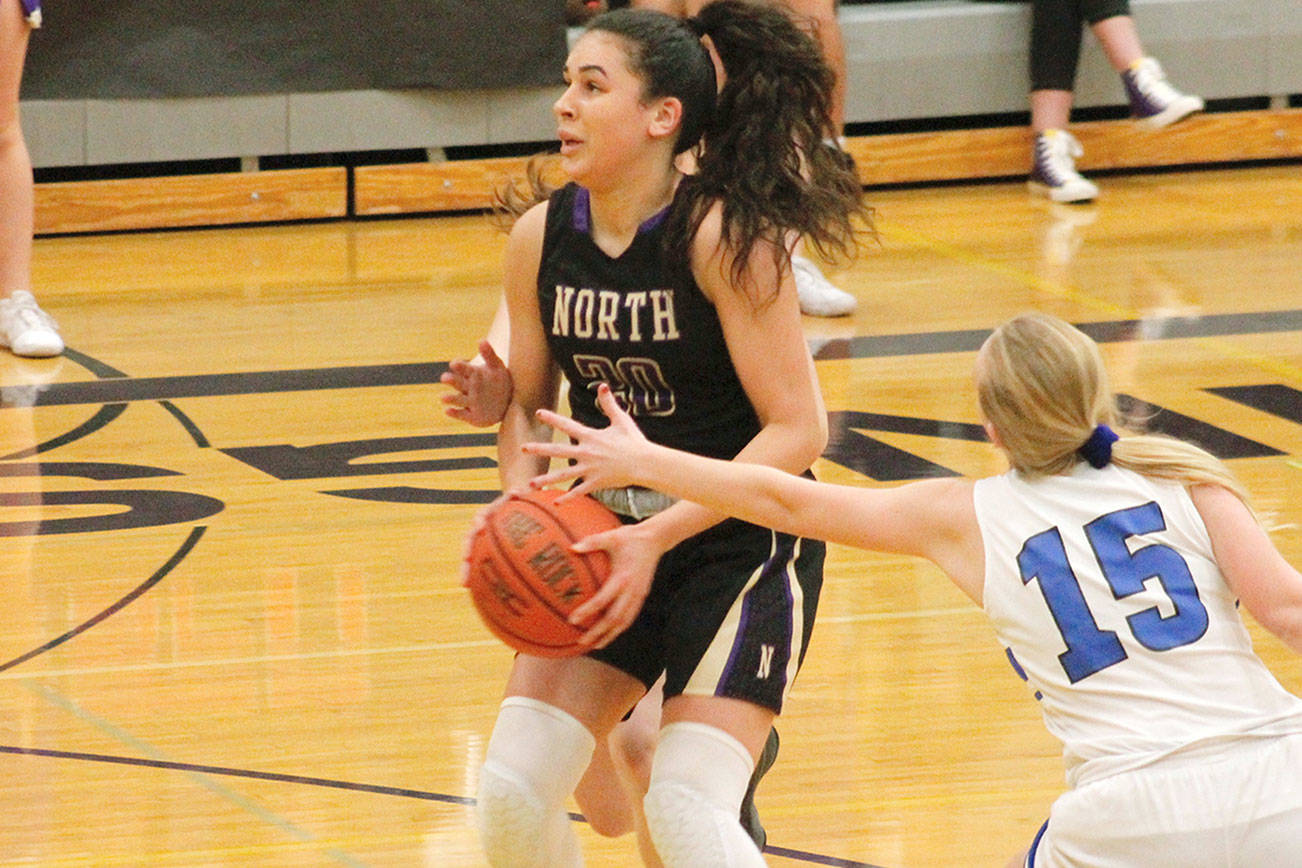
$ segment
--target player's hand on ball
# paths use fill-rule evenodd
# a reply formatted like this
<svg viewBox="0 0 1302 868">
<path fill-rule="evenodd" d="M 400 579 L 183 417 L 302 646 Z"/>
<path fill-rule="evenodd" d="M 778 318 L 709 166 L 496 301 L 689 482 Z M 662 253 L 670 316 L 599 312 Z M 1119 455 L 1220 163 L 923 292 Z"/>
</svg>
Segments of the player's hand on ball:
<svg viewBox="0 0 1302 868">
<path fill-rule="evenodd" d="M 587 627 L 587 631 L 579 640 L 582 644 L 596 648 L 605 647 L 631 624 L 638 614 L 649 591 L 659 559 L 664 550 L 662 544 L 640 524 L 633 524 L 586 536 L 572 546 L 573 551 L 583 553 L 603 550 L 610 557 L 610 574 L 594 596 L 571 613 L 570 623 Z"/>
<path fill-rule="evenodd" d="M 590 651 L 590 645 L 581 641 L 589 626 L 571 621 L 571 614 L 596 594 L 609 575 L 611 563 L 604 550 L 578 552 L 573 546 L 584 538 L 619 528 L 620 518 L 592 498 L 576 497 L 561 503 L 558 490 L 514 491 L 499 499 L 476 518 L 466 554 L 467 567 L 463 581 L 484 624 L 507 645 L 522 653 L 546 657 L 576 656 Z"/>
<path fill-rule="evenodd" d="M 538 410 L 537 415 L 539 419 L 568 437 L 575 442 L 525 443 L 522 448 L 526 453 L 565 459 L 574 463 L 534 478 L 530 483 L 533 488 L 540 488 L 581 477 L 582 481 L 569 492 L 567 496 L 586 494 L 598 489 L 623 487 L 641 482 L 637 475 L 640 457 L 650 445 L 629 414 L 622 409 L 607 384 L 603 383 L 598 387 L 597 404 L 612 422 L 604 429 L 594 429 L 548 410 Z"/>
</svg>

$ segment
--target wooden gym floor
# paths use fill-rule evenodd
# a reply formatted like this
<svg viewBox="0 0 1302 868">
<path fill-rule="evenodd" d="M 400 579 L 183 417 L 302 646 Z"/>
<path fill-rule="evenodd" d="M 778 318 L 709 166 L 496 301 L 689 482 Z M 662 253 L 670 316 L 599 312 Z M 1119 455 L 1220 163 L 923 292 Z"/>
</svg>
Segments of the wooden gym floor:
<svg viewBox="0 0 1302 868">
<path fill-rule="evenodd" d="M 446 360 L 472 351 L 496 304 L 502 241 L 479 216 L 48 238 L 37 242 L 34 283 L 71 345 L 65 358 L 31 362 L 0 352 L 0 854 L 0 865 L 480 866 L 469 801 L 511 656 L 479 625 L 456 579 L 462 535 L 476 506 L 496 486 L 491 435 L 444 418 L 435 384 Z M 1103 197 L 1092 207 L 1035 204 L 1020 182 L 874 192 L 883 242 L 834 278 L 861 301 L 853 318 L 806 321 L 836 434 L 819 476 L 870 485 L 940 473 L 988 474 L 1001 468 L 991 447 L 970 437 L 976 417 L 968 368 L 983 333 L 1010 315 L 1035 307 L 1088 326 L 1103 344 L 1118 389 L 1158 427 L 1211 445 L 1247 480 L 1289 560 L 1302 561 L 1302 175 L 1294 166 L 1102 177 Z M 759 793 L 772 866 L 999 866 L 1030 840 L 1063 785 L 1058 749 L 978 612 L 926 563 L 833 548 L 811 653 L 782 720 L 783 752 Z M 602 840 L 576 820 L 590 867 L 636 865 L 632 839 Z M 1260 652 L 1288 688 L 1302 692 L 1302 661 L 1253 625 Z"/>
</svg>

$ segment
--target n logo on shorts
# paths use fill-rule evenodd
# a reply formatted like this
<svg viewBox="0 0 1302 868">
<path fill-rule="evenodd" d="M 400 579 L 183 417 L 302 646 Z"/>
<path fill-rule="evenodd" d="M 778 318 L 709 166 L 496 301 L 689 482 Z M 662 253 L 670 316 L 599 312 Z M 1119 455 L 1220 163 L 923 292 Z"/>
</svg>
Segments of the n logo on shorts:
<svg viewBox="0 0 1302 868">
<path fill-rule="evenodd" d="M 775 649 L 775 645 L 765 644 L 760 645 L 760 656 L 759 665 L 755 676 L 760 679 L 767 679 L 770 674 L 773 657 Z"/>
</svg>

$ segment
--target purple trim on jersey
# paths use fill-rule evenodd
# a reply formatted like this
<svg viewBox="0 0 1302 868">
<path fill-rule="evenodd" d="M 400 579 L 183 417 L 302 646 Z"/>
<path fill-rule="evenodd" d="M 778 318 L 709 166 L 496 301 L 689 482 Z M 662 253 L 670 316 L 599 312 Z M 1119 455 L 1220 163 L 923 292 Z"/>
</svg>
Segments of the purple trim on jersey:
<svg viewBox="0 0 1302 868">
<path fill-rule="evenodd" d="M 41 0 L 21 0 L 25 15 L 25 17 L 30 18 L 34 15 L 40 12 L 41 6 Z"/>
<path fill-rule="evenodd" d="M 585 235 L 590 233 L 591 224 L 590 215 L 590 192 L 585 188 L 579 187 L 573 200 L 572 225 L 574 230 Z"/>
<path fill-rule="evenodd" d="M 670 206 L 666 206 L 643 222 L 639 227 L 639 232 L 646 232 L 655 228 L 663 222 L 667 216 Z"/>
<path fill-rule="evenodd" d="M 579 186 L 573 201 L 572 226 L 574 230 L 585 235 L 590 234 L 591 224 L 590 193 L 587 188 Z M 650 231 L 660 225 L 668 214 L 669 206 L 666 206 L 639 225 L 638 233 Z"/>
</svg>

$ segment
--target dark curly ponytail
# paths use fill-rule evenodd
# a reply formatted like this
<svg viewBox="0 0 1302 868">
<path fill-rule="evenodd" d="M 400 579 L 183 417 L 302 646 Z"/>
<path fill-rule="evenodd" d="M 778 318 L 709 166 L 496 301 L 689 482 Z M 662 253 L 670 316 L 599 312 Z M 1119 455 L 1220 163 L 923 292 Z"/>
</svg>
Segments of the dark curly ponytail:
<svg viewBox="0 0 1302 868">
<path fill-rule="evenodd" d="M 692 240 L 715 202 L 722 204 L 723 240 L 733 257 L 733 283 L 751 293 L 757 305 L 772 299 L 747 279 L 747 266 L 757 244 L 771 245 L 778 269 L 789 268 L 791 240 L 801 236 L 825 257 L 853 257 L 860 233 L 872 233 L 872 211 L 862 199 L 862 188 L 851 157 L 823 141 L 833 128 L 830 110 L 834 76 L 816 42 L 780 7 L 752 0 L 716 0 L 687 21 L 648 10 L 623 8 L 594 18 L 586 29 L 619 36 L 626 46 L 629 67 L 642 81 L 645 100 L 673 96 L 683 105 L 682 122 L 673 152 L 678 155 L 698 145 L 698 171 L 684 188 L 666 226 L 666 260 L 673 267 L 687 267 Z M 551 191 L 534 171 L 531 196 L 512 189 L 498 203 L 514 215 Z M 720 91 L 705 39 L 714 46 L 726 74 Z"/>
<path fill-rule="evenodd" d="M 831 97 L 835 79 L 816 42 L 780 8 L 747 0 L 718 0 L 702 8 L 693 26 L 712 42 L 726 73 L 711 121 L 705 126 L 696 182 L 689 190 L 693 203 L 683 216 L 676 243 L 686 245 L 715 201 L 722 202 L 725 241 L 734 255 L 734 280 L 740 283 L 752 250 L 761 241 L 772 244 L 779 266 L 787 266 L 789 238 L 798 233 L 824 256 L 854 256 L 860 231 L 872 232 L 872 211 L 863 201 L 861 184 L 849 155 L 824 143 L 832 128 Z"/>
</svg>

